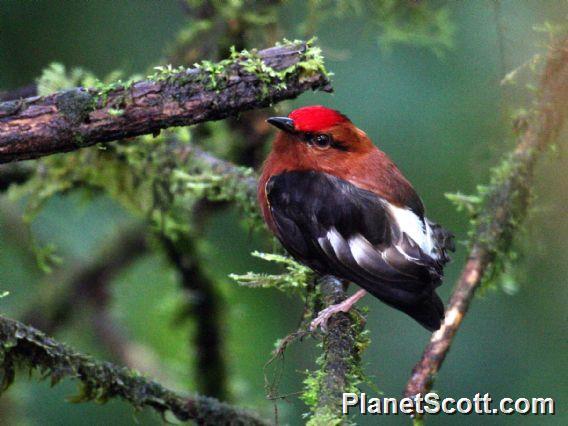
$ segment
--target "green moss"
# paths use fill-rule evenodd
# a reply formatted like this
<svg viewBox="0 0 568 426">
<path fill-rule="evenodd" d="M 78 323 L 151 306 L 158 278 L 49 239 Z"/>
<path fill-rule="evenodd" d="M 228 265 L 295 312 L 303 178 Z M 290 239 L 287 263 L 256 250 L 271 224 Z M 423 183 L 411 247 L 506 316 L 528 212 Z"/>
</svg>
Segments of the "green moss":
<svg viewBox="0 0 568 426">
<path fill-rule="evenodd" d="M 171 65 L 155 67 L 156 72 L 147 78 L 153 81 L 175 81 L 182 84 L 190 82 L 201 81 L 207 89 L 218 91 L 224 89 L 235 74 L 254 75 L 262 83 L 259 93 L 260 98 L 266 96 L 269 88 L 286 89 L 286 79 L 293 74 L 297 74 L 300 82 L 318 73 L 329 75 L 324 65 L 323 57 L 319 48 L 314 45 L 315 38 L 305 43 L 298 40 L 292 42 L 285 40 L 278 45 L 296 48 L 305 44 L 306 48 L 301 54 L 301 60 L 287 68 L 279 70 L 267 65 L 258 54 L 257 50 L 246 50 L 238 51 L 232 46 L 229 58 L 216 62 L 205 60 L 194 64 L 194 69 L 199 70 L 199 74 L 181 66 L 176 68 Z"/>
<path fill-rule="evenodd" d="M 53 63 L 44 69 L 37 83 L 39 96 L 47 96 L 57 92 L 63 92 L 56 98 L 56 104 L 63 114 L 75 123 L 80 123 L 87 117 L 89 112 L 96 108 L 103 108 L 106 104 L 110 93 L 120 90 L 126 90 L 141 77 L 134 75 L 125 82 L 119 78 L 122 73 L 118 71 L 113 72 L 101 81 L 91 73 L 80 68 L 67 69 L 63 64 Z M 121 108 L 110 108 L 115 112 Z M 125 99 L 115 101 L 119 103 Z"/>
<path fill-rule="evenodd" d="M 108 114 L 114 117 L 119 117 L 123 115 L 124 113 L 124 109 L 114 108 L 109 108 L 107 111 Z"/>
<path fill-rule="evenodd" d="M 300 80 L 307 78 L 320 73 L 327 77 L 333 75 L 326 70 L 324 58 L 322 54 L 321 48 L 315 45 L 317 38 L 315 37 L 306 42 L 306 49 L 303 55 L 303 59 L 290 69 L 284 70 L 285 73 L 292 73 L 299 69 L 300 71 Z M 297 45 L 302 42 L 300 40 L 296 40 L 288 43 Z"/>
<path fill-rule="evenodd" d="M 327 408 L 319 412 L 317 416 L 312 417 L 306 422 L 306 426 L 335 426 L 354 425 L 355 423 L 349 421 L 345 418 L 336 416 L 338 415 L 332 409 Z"/>
<path fill-rule="evenodd" d="M 355 312 L 350 312 L 350 325 L 347 335 L 334 337 L 327 334 L 320 346 L 323 350 L 322 354 L 316 360 L 317 369 L 307 373 L 301 398 L 311 411 L 305 415 L 309 417 L 307 424 L 312 426 L 330 424 L 345 425 L 352 424 L 347 416 L 343 415 L 341 411 L 341 396 L 336 388 L 339 384 L 333 385 L 329 383 L 341 383 L 341 392 L 351 392 L 356 393 L 360 392 L 359 386 L 364 383 L 374 386 L 364 373 L 361 363 L 361 357 L 363 352 L 370 344 L 369 334 L 364 328 L 361 316 Z M 342 372 L 345 373 L 345 377 L 335 377 Z M 330 345 L 339 346 L 333 349 L 333 356 Z"/>
<path fill-rule="evenodd" d="M 95 103 L 99 109 L 109 107 L 107 111 L 110 115 L 113 115 L 113 111 L 121 111 L 126 105 L 126 100 L 127 94 L 123 93 L 121 97 L 113 98 L 113 105 L 108 105 L 109 95 L 114 92 L 126 92 L 135 82 L 135 78 L 132 78 L 125 82 L 119 80 L 107 83 L 98 80 L 92 88 L 94 92 Z"/>
<path fill-rule="evenodd" d="M 72 402 L 80 402 L 93 401 L 101 404 L 112 398 L 120 398 L 131 404 L 135 409 L 139 410 L 145 407 L 150 407 L 161 413 L 170 412 L 180 421 L 194 420 L 199 424 L 227 424 L 234 421 L 240 424 L 262 425 L 267 424 L 253 414 L 230 406 L 214 399 L 196 395 L 189 397 L 179 395 L 142 376 L 138 372 L 104 362 L 97 361 L 91 357 L 79 353 L 47 336 L 39 331 L 20 323 L 0 316 L 0 393 L 6 390 L 13 382 L 18 369 L 29 370 L 30 374 L 34 371 L 40 372 L 42 378 L 50 378 L 52 386 L 59 383 L 65 376 L 79 381 L 79 392 L 68 400 Z"/>
<path fill-rule="evenodd" d="M 42 71 L 41 77 L 37 80 L 38 95 L 43 96 L 47 96 L 59 91 L 76 88 L 77 86 L 90 87 L 94 86 L 97 82 L 97 80 L 93 74 L 81 68 L 74 68 L 69 71 L 68 72 L 65 66 L 59 63 L 52 63 Z"/>
<path fill-rule="evenodd" d="M 154 67 L 155 72 L 152 74 L 147 76 L 148 80 L 159 82 L 167 81 L 175 77 L 184 72 L 187 72 L 188 69 L 182 66 L 174 67 L 170 64 L 163 66 L 158 66 Z"/>
<path fill-rule="evenodd" d="M 250 225 L 255 226 L 260 223 L 260 217 L 256 200 L 256 179 L 252 169 L 243 167 L 236 167 L 229 172 L 225 171 L 218 171 L 197 159 L 191 168 L 182 167 L 172 170 L 170 182 L 170 190 L 180 202 L 184 203 L 199 198 L 205 198 L 211 201 L 228 201 L 233 202 L 242 210 Z"/>
<path fill-rule="evenodd" d="M 71 89 L 58 94 L 55 102 L 59 112 L 61 114 L 74 124 L 79 124 L 84 122 L 88 117 L 90 112 L 93 111 L 95 105 L 93 96 L 84 89 Z"/>
<path fill-rule="evenodd" d="M 526 216 L 531 197 L 531 182 L 535 151 L 530 150 L 521 152 L 514 152 L 508 155 L 495 167 L 491 170 L 489 184 L 477 186 L 477 194 L 467 196 L 460 193 L 446 195 L 457 207 L 458 211 L 466 211 L 470 218 L 470 225 L 468 233 L 468 241 L 470 249 L 474 243 L 483 247 L 488 253 L 490 262 L 483 279 L 483 287 L 492 286 L 498 284 L 509 293 L 516 291 L 516 281 L 513 266 L 517 258 L 517 254 L 514 249 L 514 241 L 521 230 L 520 226 Z"/>
<path fill-rule="evenodd" d="M 318 39 L 315 37 L 306 42 L 299 40 L 290 41 L 286 39 L 279 45 L 298 46 L 303 46 L 305 43 L 305 49 L 302 53 L 301 61 L 285 69 L 278 71 L 271 70 L 275 77 L 283 82 L 287 76 L 294 74 L 298 74 L 298 80 L 301 82 L 312 77 L 317 74 L 321 74 L 327 77 L 332 76 L 332 73 L 328 72 L 325 66 L 324 58 L 320 48 L 314 44 Z M 280 88 L 286 88 L 285 84 L 281 83 Z"/>
<path fill-rule="evenodd" d="M 252 255 L 261 259 L 279 264 L 285 267 L 285 271 L 281 274 L 269 274 L 250 272 L 243 275 L 231 274 L 230 277 L 242 285 L 250 287 L 271 288 L 276 288 L 287 293 L 294 292 L 302 297 L 308 285 L 308 284 L 314 277 L 313 271 L 297 262 L 290 257 L 278 254 L 271 253 L 271 254 L 256 252 L 252 252 Z"/>
</svg>

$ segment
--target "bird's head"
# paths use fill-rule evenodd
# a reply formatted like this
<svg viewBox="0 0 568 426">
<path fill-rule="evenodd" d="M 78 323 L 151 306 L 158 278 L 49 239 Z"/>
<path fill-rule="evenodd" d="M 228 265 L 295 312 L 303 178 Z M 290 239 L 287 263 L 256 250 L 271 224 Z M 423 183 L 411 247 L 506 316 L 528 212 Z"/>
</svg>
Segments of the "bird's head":
<svg viewBox="0 0 568 426">
<path fill-rule="evenodd" d="M 349 153 L 365 153 L 372 149 L 373 145 L 364 132 L 357 128 L 346 116 L 335 110 L 318 105 L 299 108 L 291 112 L 288 117 L 271 117 L 266 121 L 282 131 L 276 141 L 275 149 L 298 151 L 299 154 L 316 159 L 339 159 Z"/>
</svg>

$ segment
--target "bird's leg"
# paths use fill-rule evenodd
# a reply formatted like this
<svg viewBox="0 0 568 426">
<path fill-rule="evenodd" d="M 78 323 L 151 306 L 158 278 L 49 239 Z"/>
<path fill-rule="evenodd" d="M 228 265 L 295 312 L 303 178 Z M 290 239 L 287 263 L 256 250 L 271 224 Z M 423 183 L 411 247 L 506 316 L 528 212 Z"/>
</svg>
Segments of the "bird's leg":
<svg viewBox="0 0 568 426">
<path fill-rule="evenodd" d="M 319 312 L 317 317 L 311 322 L 309 329 L 312 331 L 316 330 L 319 326 L 325 332 L 327 328 L 327 323 L 331 316 L 338 312 L 343 312 L 347 313 L 352 308 L 354 304 L 362 298 L 367 292 L 361 288 L 355 293 L 351 296 L 342 302 L 330 306 L 326 308 Z"/>
</svg>

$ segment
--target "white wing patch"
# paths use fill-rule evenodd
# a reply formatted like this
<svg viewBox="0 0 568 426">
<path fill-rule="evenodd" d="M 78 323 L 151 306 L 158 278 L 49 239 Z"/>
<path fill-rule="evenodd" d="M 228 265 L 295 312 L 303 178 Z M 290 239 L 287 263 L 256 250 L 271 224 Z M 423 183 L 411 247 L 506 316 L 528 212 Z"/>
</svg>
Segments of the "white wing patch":
<svg viewBox="0 0 568 426">
<path fill-rule="evenodd" d="M 334 226 L 327 231 L 326 237 L 330 244 L 338 260 L 345 265 L 349 265 L 350 261 L 348 251 L 350 251 L 348 245 L 343 237 Z M 320 246 L 325 245 L 325 242 L 320 242 Z"/>
<path fill-rule="evenodd" d="M 339 233 L 335 227 L 331 227 L 333 228 L 329 229 L 326 236 L 332 247 L 337 256 L 339 257 L 341 250 L 342 246 L 345 242 L 343 238 Z"/>
<path fill-rule="evenodd" d="M 378 250 L 364 237 L 360 234 L 351 237 L 348 241 L 349 248 L 356 262 L 367 271 L 372 273 L 374 265 L 384 259 L 384 253 Z"/>
<path fill-rule="evenodd" d="M 327 232 L 325 237 L 320 237 L 318 240 L 320 247 L 329 255 L 334 255 L 343 264 L 349 266 L 353 260 L 361 267 L 371 274 L 375 273 L 377 264 L 384 264 L 384 253 L 376 249 L 365 237 L 360 234 L 353 235 L 347 240 L 339 233 L 335 227 L 331 227 Z M 329 252 L 329 245 L 333 251 L 333 254 Z"/>
<path fill-rule="evenodd" d="M 409 238 L 417 244 L 424 253 L 435 259 L 439 257 L 435 249 L 435 242 L 432 237 L 432 231 L 426 220 L 423 222 L 415 213 L 408 209 L 397 207 L 385 201 L 385 206 L 391 214 L 401 231 L 406 234 Z M 406 254 L 397 247 L 398 250 L 406 256 Z"/>
<path fill-rule="evenodd" d="M 352 235 L 347 239 L 341 235 L 335 227 L 331 227 L 326 234 L 318 239 L 319 246 L 330 256 L 334 256 L 345 265 L 349 265 L 354 259 L 357 264 L 368 272 L 372 273 L 378 264 L 389 265 L 390 261 L 386 258 L 388 254 L 375 247 L 361 234 Z M 436 249 L 436 244 L 432 236 L 432 231 L 427 221 L 423 221 L 410 210 L 394 206 L 384 200 L 384 205 L 401 232 L 410 240 L 410 244 L 419 246 L 422 252 L 436 260 L 440 257 Z M 406 253 L 400 242 L 393 241 L 394 248 L 409 262 L 420 262 L 420 260 Z"/>
</svg>

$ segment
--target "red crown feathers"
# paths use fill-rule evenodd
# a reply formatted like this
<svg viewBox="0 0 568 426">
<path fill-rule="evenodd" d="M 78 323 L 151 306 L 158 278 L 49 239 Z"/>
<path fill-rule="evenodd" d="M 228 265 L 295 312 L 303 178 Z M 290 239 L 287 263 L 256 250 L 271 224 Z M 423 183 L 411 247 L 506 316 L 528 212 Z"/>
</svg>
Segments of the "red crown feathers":
<svg viewBox="0 0 568 426">
<path fill-rule="evenodd" d="M 288 115 L 294 122 L 294 126 L 297 131 L 306 132 L 314 132 L 326 130 L 338 124 L 349 122 L 351 121 L 344 115 L 337 111 L 320 105 L 310 106 L 300 108 L 293 111 Z"/>
</svg>

